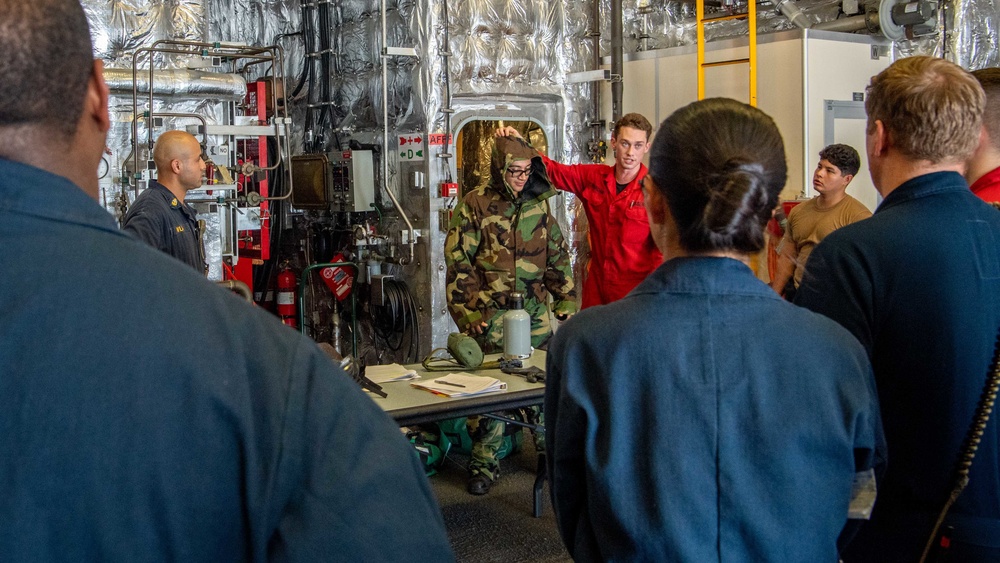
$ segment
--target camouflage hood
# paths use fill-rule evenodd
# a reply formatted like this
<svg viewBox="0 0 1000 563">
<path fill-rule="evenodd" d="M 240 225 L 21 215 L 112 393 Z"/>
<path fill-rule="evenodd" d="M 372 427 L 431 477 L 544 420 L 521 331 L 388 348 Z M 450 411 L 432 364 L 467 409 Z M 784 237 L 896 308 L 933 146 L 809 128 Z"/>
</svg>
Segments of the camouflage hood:
<svg viewBox="0 0 1000 563">
<path fill-rule="evenodd" d="M 548 198 L 555 194 L 555 190 L 552 186 L 545 169 L 544 163 L 538 152 L 524 141 L 515 137 L 496 137 L 491 164 L 491 180 L 490 187 L 508 200 L 513 201 L 517 199 L 516 194 L 504 181 L 505 172 L 512 162 L 519 160 L 530 160 L 532 171 L 523 189 L 519 195 L 521 199 L 535 199 L 540 201 Z"/>
</svg>

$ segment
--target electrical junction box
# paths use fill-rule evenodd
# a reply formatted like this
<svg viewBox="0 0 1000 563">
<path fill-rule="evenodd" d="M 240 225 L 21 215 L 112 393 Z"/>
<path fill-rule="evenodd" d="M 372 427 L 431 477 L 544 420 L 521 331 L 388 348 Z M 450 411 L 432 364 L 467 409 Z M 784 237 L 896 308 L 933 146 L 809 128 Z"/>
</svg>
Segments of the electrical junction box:
<svg viewBox="0 0 1000 563">
<path fill-rule="evenodd" d="M 333 208 L 348 212 L 372 212 L 375 201 L 375 189 L 373 155 L 371 150 L 346 150 L 348 151 L 332 152 L 329 157 L 330 175 L 330 199 Z"/>
</svg>

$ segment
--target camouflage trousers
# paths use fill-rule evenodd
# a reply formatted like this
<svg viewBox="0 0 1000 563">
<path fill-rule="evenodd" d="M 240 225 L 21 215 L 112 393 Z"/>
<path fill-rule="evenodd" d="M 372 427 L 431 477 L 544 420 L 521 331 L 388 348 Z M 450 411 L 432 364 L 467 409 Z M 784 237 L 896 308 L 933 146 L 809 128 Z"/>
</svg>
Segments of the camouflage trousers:
<svg viewBox="0 0 1000 563">
<path fill-rule="evenodd" d="M 499 466 L 497 453 L 503 441 L 504 436 L 507 430 L 507 423 L 492 418 L 480 416 L 473 416 L 466 420 L 467 429 L 472 440 L 471 456 L 469 470 L 472 475 L 483 474 L 495 481 L 499 476 Z M 544 416 L 540 406 L 536 406 L 514 411 L 506 411 L 498 414 L 505 417 L 542 426 L 544 422 Z M 545 450 L 545 442 L 544 431 L 533 431 L 536 451 L 541 452 Z M 519 426 L 516 431 L 521 431 Z"/>
</svg>

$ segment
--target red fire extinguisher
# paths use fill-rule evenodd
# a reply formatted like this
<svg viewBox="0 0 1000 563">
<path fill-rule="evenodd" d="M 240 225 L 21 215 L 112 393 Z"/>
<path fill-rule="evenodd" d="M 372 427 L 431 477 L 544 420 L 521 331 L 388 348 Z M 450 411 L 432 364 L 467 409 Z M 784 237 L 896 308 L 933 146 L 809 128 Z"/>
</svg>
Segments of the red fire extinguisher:
<svg viewBox="0 0 1000 563">
<path fill-rule="evenodd" d="M 278 316 L 284 324 L 293 328 L 297 328 L 297 305 L 296 301 L 297 279 L 295 274 L 290 267 L 286 263 L 277 276 L 277 294 L 276 299 Z"/>
</svg>

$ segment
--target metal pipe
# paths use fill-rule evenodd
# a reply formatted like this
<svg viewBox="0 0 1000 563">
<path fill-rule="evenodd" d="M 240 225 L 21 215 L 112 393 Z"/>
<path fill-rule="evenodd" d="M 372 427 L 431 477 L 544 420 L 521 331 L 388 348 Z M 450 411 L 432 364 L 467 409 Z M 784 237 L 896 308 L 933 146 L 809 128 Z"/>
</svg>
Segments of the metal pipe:
<svg viewBox="0 0 1000 563">
<path fill-rule="evenodd" d="M 282 143 L 286 150 L 280 155 L 285 165 L 285 178 L 288 188 L 287 196 L 290 198 L 294 188 L 293 173 L 290 160 L 292 152 L 290 141 L 291 132 L 288 127 L 290 120 L 287 115 L 287 97 L 286 104 L 282 106 L 283 120 L 281 127 L 283 134 L 279 136 L 279 147 Z M 288 96 L 286 79 L 284 69 L 285 59 L 284 50 L 279 43 L 276 45 L 280 63 L 281 73 L 282 96 Z"/>
<path fill-rule="evenodd" d="M 800 154 L 802 166 L 802 174 L 800 178 L 802 182 L 802 187 L 800 191 L 800 197 L 805 197 L 808 187 L 812 185 L 810 181 L 811 173 L 811 155 L 808 150 L 802 150 Z M 805 39 L 799 42 L 801 46 L 800 67 L 801 76 L 805 77 L 809 76 L 810 64 L 810 45 L 811 41 Z M 810 80 L 806 79 L 801 80 L 801 98 L 802 108 L 808 108 L 811 99 Z M 810 119 L 802 119 L 802 140 L 808 140 L 811 138 Z"/>
<path fill-rule="evenodd" d="M 649 6 L 648 5 L 640 5 L 638 12 L 641 18 L 641 28 L 639 38 L 639 44 L 638 51 L 644 51 L 648 50 L 649 39 L 651 38 L 649 34 L 649 16 L 651 11 Z"/>
<path fill-rule="evenodd" d="M 286 87 L 284 71 L 284 49 L 277 43 L 265 48 L 272 56 L 273 60 L 255 60 L 243 66 L 240 72 L 245 72 L 248 67 L 266 62 L 272 62 L 271 67 L 275 82 L 271 90 L 271 104 L 274 109 L 273 123 L 278 151 L 277 160 L 273 165 L 264 167 L 256 167 L 261 171 L 270 171 L 275 170 L 284 163 L 286 179 L 289 187 L 287 192 L 284 196 L 266 197 L 261 199 L 268 201 L 277 201 L 289 199 L 292 195 L 294 188 L 290 166 L 288 166 L 287 158 L 291 153 L 290 142 L 287 137 L 288 133 L 285 111 L 278 112 L 278 82 L 280 79 L 280 90 L 284 96 Z"/>
<path fill-rule="evenodd" d="M 299 325 L 301 334 L 305 334 L 305 314 L 304 301 L 305 289 L 309 275 L 315 269 L 331 267 L 348 267 L 352 269 L 352 283 L 350 295 L 352 318 L 352 355 L 357 359 L 357 321 L 356 304 L 357 278 L 359 274 L 359 266 L 352 262 L 333 262 L 331 263 L 323 263 L 310 265 L 305 268 L 299 281 L 299 293 L 298 297 L 299 313 Z"/>
<path fill-rule="evenodd" d="M 150 53 L 155 52 L 190 55 L 213 56 L 221 56 L 241 58 L 249 58 L 255 60 L 274 60 L 273 55 L 262 56 L 259 54 L 267 51 L 259 48 L 247 48 L 244 55 L 238 51 L 239 47 L 227 47 L 235 52 L 226 52 L 211 50 L 219 48 L 223 44 L 175 40 L 158 40 L 149 48 L 144 50 Z M 156 47 L 160 45 L 175 45 L 201 47 L 201 52 L 188 49 L 169 49 Z M 149 150 L 153 149 L 152 127 L 148 127 L 147 132 L 147 143 Z M 154 83 L 154 74 L 156 70 L 150 59 L 149 70 L 149 83 Z M 152 111 L 154 104 L 154 92 L 150 89 L 149 96 L 149 111 Z M 132 66 L 135 68 L 135 59 Z"/>
<path fill-rule="evenodd" d="M 244 65 L 239 72 L 246 72 L 250 66 L 266 63 L 271 63 L 271 71 L 275 81 L 270 93 L 271 105 L 274 109 L 273 125 L 277 144 L 277 160 L 273 165 L 254 168 L 260 171 L 272 171 L 285 164 L 285 180 L 288 185 L 288 192 L 282 196 L 272 196 L 260 198 L 265 201 L 277 201 L 289 199 L 292 195 L 294 188 L 291 170 L 288 164 L 287 159 L 291 152 L 290 142 L 287 137 L 287 118 L 284 111 L 279 112 L 278 95 L 278 81 L 280 81 L 280 90 L 284 96 L 286 85 L 284 71 L 284 50 L 278 43 L 262 48 L 271 55 L 271 59 L 256 59 Z M 277 37 L 286 36 L 290 34 L 282 34 Z"/>
<path fill-rule="evenodd" d="M 776 10 L 799 28 L 806 29 L 810 28 L 812 24 L 808 18 L 798 7 L 793 0 L 777 0 L 775 6 Z"/>
<path fill-rule="evenodd" d="M 387 7 L 387 0 L 381 0 L 382 66 L 381 64 L 382 84 L 383 135 L 382 166 L 382 178 L 386 192 L 397 211 L 407 225 L 408 235 L 409 258 L 400 258 L 400 265 L 406 265 L 412 263 L 415 256 L 415 243 L 416 233 L 410 220 L 390 188 L 388 177 L 389 131 L 388 90 L 388 58 Z"/>
<path fill-rule="evenodd" d="M 603 140 L 603 124 L 601 118 L 601 82 L 590 83 L 592 96 L 592 110 L 593 116 L 590 125 L 592 129 L 592 151 L 590 151 L 590 157 L 593 162 L 600 162 L 606 154 L 599 149 Z M 593 0 L 592 25 L 589 35 L 593 40 L 593 70 L 599 70 L 601 66 L 600 24 L 601 18 L 601 0 Z"/>
<path fill-rule="evenodd" d="M 240 280 L 225 280 L 217 282 L 217 284 L 225 288 L 238 294 L 248 301 L 253 303 L 253 298 L 248 285 Z"/>
<path fill-rule="evenodd" d="M 612 95 L 612 118 L 614 122 L 618 121 L 622 114 L 623 84 L 623 23 L 622 0 L 612 0 L 611 7 L 611 67 L 612 81 L 611 85 Z"/>
<path fill-rule="evenodd" d="M 846 32 L 852 32 L 866 30 L 872 33 L 877 33 L 880 29 L 878 18 L 878 12 L 873 11 L 862 15 L 857 15 L 819 23 L 812 26 L 812 29 L 829 31 Z"/>
<path fill-rule="evenodd" d="M 206 49 L 208 47 L 217 48 L 223 44 L 217 43 L 209 43 L 166 40 L 155 41 L 152 47 L 136 49 L 133 54 L 132 73 L 132 105 L 133 109 L 132 132 L 133 145 L 132 150 L 134 174 L 138 173 L 139 169 L 138 132 L 138 64 L 144 54 L 150 55 L 148 84 L 154 84 L 154 68 L 151 55 L 156 52 L 170 54 L 198 55 L 198 52 L 188 49 L 173 49 L 157 48 L 156 46 L 162 44 L 176 44 L 207 47 L 200 53 L 207 56 L 224 56 L 231 57 L 239 53 L 221 52 Z M 248 49 L 249 55 L 239 55 L 239 58 L 264 59 L 273 60 L 274 56 L 266 57 L 258 57 L 259 49 Z M 154 88 L 149 88 L 149 112 L 153 111 Z M 152 150 L 153 146 L 152 135 L 152 127 L 148 127 L 148 149 Z M 227 47 L 233 49 L 237 47 Z"/>
<path fill-rule="evenodd" d="M 444 130 L 445 134 L 443 147 L 437 156 L 443 160 L 446 182 L 452 183 L 453 179 L 451 168 L 451 138 L 452 132 L 451 117 L 454 112 L 452 105 L 453 101 L 450 82 L 450 62 L 452 54 L 450 50 L 450 36 L 449 32 L 450 20 L 448 0 L 442 0 L 443 35 L 444 48 L 441 54 L 444 78 L 444 97 L 443 102 L 444 106 L 440 110 L 444 116 Z"/>
<path fill-rule="evenodd" d="M 202 124 L 202 143 L 207 146 L 207 121 L 204 116 L 195 113 L 181 112 L 149 112 L 151 117 L 178 117 L 198 119 Z"/>
<path fill-rule="evenodd" d="M 155 50 L 159 45 L 169 45 L 199 47 L 212 50 L 222 50 L 229 49 L 233 52 L 223 53 L 212 53 L 208 56 L 237 54 L 243 55 L 255 55 L 267 52 L 267 47 L 252 47 L 245 44 L 240 44 L 224 42 L 212 42 L 192 41 L 172 39 L 162 39 L 154 42 L 150 48 Z M 197 54 L 199 53 L 188 51 L 192 54 Z"/>
</svg>

